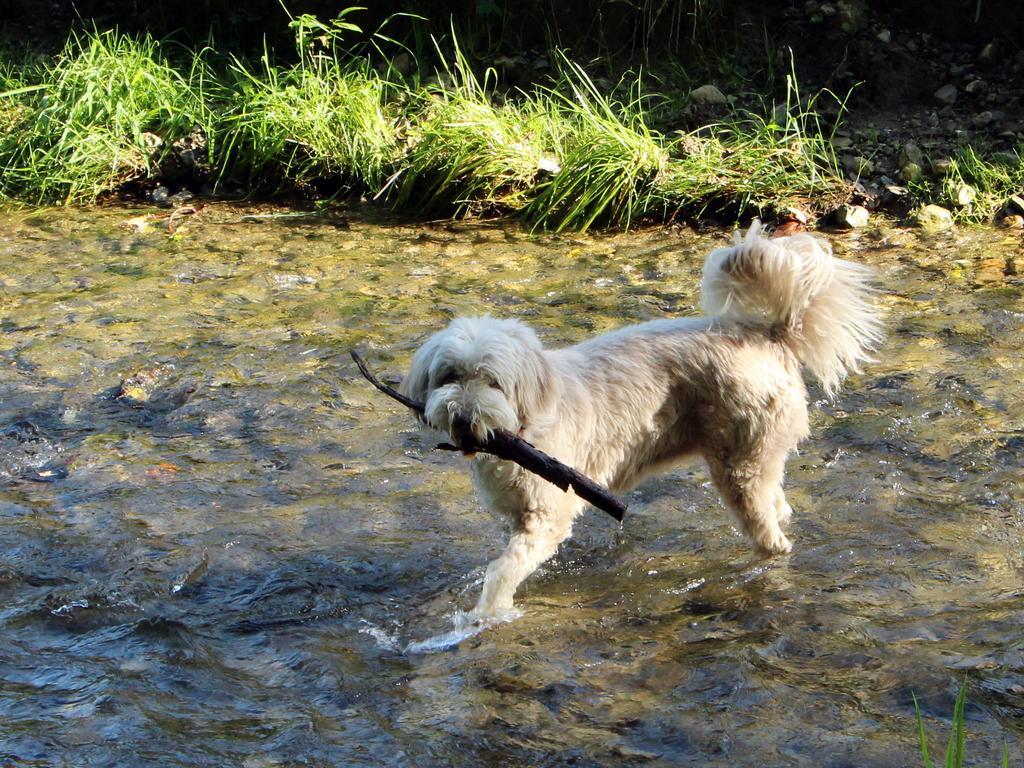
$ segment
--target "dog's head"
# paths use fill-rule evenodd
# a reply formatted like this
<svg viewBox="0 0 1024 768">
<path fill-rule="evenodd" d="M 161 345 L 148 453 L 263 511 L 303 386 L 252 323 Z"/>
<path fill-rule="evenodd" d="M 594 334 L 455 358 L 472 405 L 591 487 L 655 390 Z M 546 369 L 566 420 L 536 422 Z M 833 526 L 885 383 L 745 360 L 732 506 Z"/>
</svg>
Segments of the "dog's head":
<svg viewBox="0 0 1024 768">
<path fill-rule="evenodd" d="M 457 318 L 445 329 L 434 334 L 415 354 L 409 375 L 402 381 L 401 389 L 404 394 L 425 403 L 424 419 L 429 425 L 450 435 L 458 442 L 459 437 L 453 428 L 454 417 L 459 413 L 469 420 L 474 435 L 481 440 L 486 439 L 494 429 L 502 428 L 514 433 L 548 418 L 558 383 L 552 368 L 535 333 L 527 326 L 517 321 L 483 317 Z"/>
</svg>

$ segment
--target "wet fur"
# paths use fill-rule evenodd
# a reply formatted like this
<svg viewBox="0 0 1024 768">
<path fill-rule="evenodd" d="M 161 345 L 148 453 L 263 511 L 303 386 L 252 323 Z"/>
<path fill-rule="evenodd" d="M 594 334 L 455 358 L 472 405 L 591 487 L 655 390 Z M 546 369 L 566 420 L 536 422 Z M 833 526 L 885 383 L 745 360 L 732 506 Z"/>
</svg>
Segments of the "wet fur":
<svg viewBox="0 0 1024 768">
<path fill-rule="evenodd" d="M 426 401 L 425 421 L 438 430 L 450 433 L 453 414 L 467 414 L 479 438 L 498 427 L 520 433 L 526 440 L 616 491 L 622 491 L 692 455 L 703 456 L 725 504 L 732 510 L 757 549 L 767 554 L 787 553 L 792 546 L 781 527 L 792 514 L 782 488 L 785 459 L 808 434 L 807 395 L 800 368 L 807 368 L 831 395 L 849 371 L 857 371 L 881 338 L 881 325 L 870 303 L 870 272 L 866 268 L 833 258 L 828 244 L 805 233 L 772 240 L 764 237 L 756 223 L 743 239 L 709 254 L 701 283 L 705 317 L 656 321 L 624 328 L 564 349 L 546 350 L 530 327 L 516 320 L 475 317 L 459 318 L 429 339 L 416 354 L 402 388 L 407 395 Z M 493 617 L 511 609 L 516 588 L 568 538 L 583 501 L 515 465 L 480 453 L 473 462 L 473 480 L 484 503 L 509 518 L 513 534 L 503 554 L 489 565 L 474 617 Z"/>
</svg>

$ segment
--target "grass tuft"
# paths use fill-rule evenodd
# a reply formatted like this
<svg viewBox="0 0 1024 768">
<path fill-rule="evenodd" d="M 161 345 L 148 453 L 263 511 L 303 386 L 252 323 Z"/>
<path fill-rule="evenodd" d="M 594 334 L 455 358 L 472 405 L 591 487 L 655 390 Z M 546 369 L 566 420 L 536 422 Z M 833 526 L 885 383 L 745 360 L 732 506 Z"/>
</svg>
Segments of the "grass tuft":
<svg viewBox="0 0 1024 768">
<path fill-rule="evenodd" d="M 570 127 L 563 140 L 559 171 L 539 189 L 539 193 L 524 210 L 525 217 L 539 226 L 556 230 L 573 229 L 586 230 L 597 223 L 628 228 L 651 211 L 654 201 L 654 182 L 667 169 L 668 157 L 662 136 L 648 127 L 638 79 L 631 90 L 632 98 L 622 102 L 603 95 L 583 68 L 562 56 L 562 83 L 546 92 L 547 102 L 556 116 Z"/>
<path fill-rule="evenodd" d="M 324 182 L 351 188 L 378 188 L 397 155 L 396 119 L 387 103 L 391 85 L 374 71 L 365 57 L 354 54 L 345 47 L 345 36 L 361 30 L 345 17 L 360 8 L 347 8 L 326 25 L 309 14 L 293 18 L 290 25 L 295 35 L 297 63 L 284 68 L 272 62 L 270 52 L 265 50 L 257 68 L 235 58 L 221 87 L 226 109 L 217 133 L 221 150 L 219 178 L 246 179 L 247 188 L 255 193 L 291 191 Z"/>
<path fill-rule="evenodd" d="M 6 124 L 0 138 L 0 195 L 37 202 L 91 202 L 129 182 L 155 174 L 163 151 L 175 140 L 188 135 L 196 123 L 202 123 L 204 107 L 190 83 L 161 56 L 158 44 L 147 36 L 139 40 L 112 30 L 72 36 L 56 60 L 25 70 L 20 85 L 0 93 L 0 112 Z"/>
<path fill-rule="evenodd" d="M 965 713 L 968 685 L 965 677 L 955 702 L 950 734 L 948 740 L 944 764 L 945 768 L 962 768 L 965 760 Z M 931 759 L 929 753 L 923 719 L 916 697 L 912 694 L 916 718 L 916 727 L 924 768 L 934 768 L 934 764 Z M 1004 746 L 1001 765 L 1005 768 L 1009 766 L 1009 750 Z"/>
<path fill-rule="evenodd" d="M 363 68 L 344 69 L 340 66 L 308 68 L 298 66 L 280 69 L 264 58 L 262 71 L 251 71 L 244 63 L 236 61 L 232 69 L 235 78 L 218 134 L 221 179 L 244 180 L 249 192 L 288 192 L 322 182 L 336 182 L 348 188 L 378 188 L 397 153 L 394 117 L 389 114 L 385 97 L 388 85 L 371 70 Z"/>
<path fill-rule="evenodd" d="M 916 197 L 948 206 L 955 220 L 962 223 L 991 222 L 1000 212 L 1011 195 L 1019 194 L 1024 187 L 1024 145 L 1020 145 L 1014 153 L 1008 153 L 998 162 L 983 157 L 975 147 L 967 146 L 959 149 L 951 160 L 949 172 L 940 178 L 925 178 L 911 185 L 911 190 Z M 963 205 L 958 198 L 965 187 L 973 189 L 974 199 Z"/>
<path fill-rule="evenodd" d="M 846 201 L 850 191 L 841 174 L 828 134 L 820 123 L 815 103 L 822 97 L 836 98 L 830 91 L 821 91 L 802 106 L 795 78 L 787 78 L 787 102 L 766 112 L 773 116 L 767 119 L 757 115 L 740 116 L 730 122 L 707 127 L 681 137 L 672 145 L 673 158 L 666 173 L 657 181 L 656 192 L 667 217 L 681 210 L 702 214 L 708 211 L 729 210 L 738 215 L 751 213 L 764 214 L 783 210 L 789 206 L 825 212 Z M 841 112 L 846 100 L 838 100 Z"/>
<path fill-rule="evenodd" d="M 526 206 L 544 174 L 557 166 L 554 151 L 568 127 L 537 98 L 524 97 L 517 101 L 498 99 L 493 88 L 494 71 L 488 70 L 479 78 L 456 43 L 453 64 L 439 72 L 438 85 L 421 94 L 411 116 L 407 150 L 395 179 L 394 204 L 432 215 L 451 213 L 462 215 L 514 212 Z"/>
</svg>

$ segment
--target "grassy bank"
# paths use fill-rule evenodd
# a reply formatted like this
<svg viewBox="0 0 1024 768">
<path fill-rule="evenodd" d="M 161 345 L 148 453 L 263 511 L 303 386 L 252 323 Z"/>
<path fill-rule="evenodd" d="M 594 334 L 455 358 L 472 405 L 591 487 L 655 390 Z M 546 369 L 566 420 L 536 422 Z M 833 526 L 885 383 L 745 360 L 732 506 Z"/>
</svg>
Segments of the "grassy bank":
<svg viewBox="0 0 1024 768">
<path fill-rule="evenodd" d="M 948 207 L 954 219 L 963 223 L 981 223 L 990 221 L 1004 211 L 1018 216 L 1024 213 L 1024 146 L 1014 152 L 1000 152 L 985 156 L 972 146 L 966 146 L 957 150 L 943 165 L 940 172 L 913 182 L 909 185 L 916 198 L 929 201 Z M 1023 202 L 1008 206 L 1007 201 L 1014 195 Z"/>
<path fill-rule="evenodd" d="M 0 86 L 0 195 L 9 200 L 37 203 L 86 203 L 121 193 L 143 191 L 159 183 L 204 187 L 207 193 L 362 194 L 423 216 L 515 214 L 534 224 L 555 229 L 620 226 L 713 210 L 741 214 L 834 203 L 846 190 L 833 158 L 816 139 L 795 135 L 790 126 L 738 117 L 693 133 L 667 136 L 651 126 L 650 99 L 635 79 L 605 91 L 597 87 L 583 67 L 556 52 L 551 82 L 524 92 L 498 88 L 494 72 L 474 68 L 455 45 L 438 46 L 439 72 L 406 72 L 370 64 L 379 50 L 352 51 L 343 47 L 345 24 L 326 25 L 304 16 L 295 20 L 298 61 L 279 65 L 269 51 L 256 62 L 229 58 L 209 49 L 195 52 L 110 31 L 73 36 L 55 59 L 4 56 Z"/>
<path fill-rule="evenodd" d="M 437 66 L 425 71 L 396 43 L 377 36 L 357 50 L 343 44 L 353 27 L 343 15 L 328 25 L 306 15 L 293 20 L 297 54 L 280 64 L 270 50 L 250 61 L 107 31 L 73 35 L 57 58 L 3 54 L 0 74 L 0 198 L 31 203 L 86 203 L 121 194 L 143 195 L 159 184 L 217 195 L 363 195 L 423 217 L 512 214 L 543 228 L 629 227 L 640 222 L 717 215 L 772 215 L 791 206 L 820 216 L 846 201 L 850 194 L 812 100 L 800 102 L 792 82 L 787 105 L 766 105 L 760 114 L 734 110 L 694 131 L 673 131 L 658 99 L 637 76 L 599 86 L 584 67 L 556 50 L 549 80 L 524 91 L 500 86 L 494 70 L 474 66 L 455 44 L 435 45 Z M 1011 175 L 990 179 L 971 211 L 979 216 L 1019 179 Z M 973 166 L 962 163 L 957 172 L 971 174 Z M 394 66 L 403 57 L 411 66 Z"/>
</svg>

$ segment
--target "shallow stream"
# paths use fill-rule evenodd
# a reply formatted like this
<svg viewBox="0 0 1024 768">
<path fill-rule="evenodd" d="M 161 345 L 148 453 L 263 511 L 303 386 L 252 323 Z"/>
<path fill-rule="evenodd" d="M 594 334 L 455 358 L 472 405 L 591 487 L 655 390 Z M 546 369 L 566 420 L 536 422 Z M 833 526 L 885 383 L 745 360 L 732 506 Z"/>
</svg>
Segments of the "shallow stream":
<svg viewBox="0 0 1024 768">
<path fill-rule="evenodd" d="M 421 341 L 455 314 L 486 312 L 530 321 L 549 344 L 567 344 L 632 321 L 697 313 L 699 271 L 705 254 L 728 235 L 663 230 L 606 236 L 541 236 L 501 224 L 411 226 L 365 214 L 319 216 L 270 209 L 212 206 L 169 222 L 121 208 L 0 213 L 0 764 L 91 766 L 554 766 L 558 765 L 919 766 L 913 697 L 920 703 L 934 752 L 942 753 L 959 684 L 968 679 L 967 754 L 976 765 L 997 765 L 1005 743 L 1013 766 L 1024 761 L 1024 299 L 1021 237 L 990 229 L 926 237 L 898 230 L 833 237 L 838 254 L 878 267 L 890 334 L 879 360 L 829 404 L 813 388 L 813 437 L 788 467 L 793 554 L 768 561 L 754 556 L 696 463 L 630 493 L 624 526 L 591 509 L 577 525 L 575 538 L 519 593 L 524 616 L 428 653 L 407 649 L 451 630 L 454 611 L 472 606 L 485 565 L 504 545 L 502 524 L 478 505 L 461 459 L 437 451 L 405 411 L 359 379 L 347 350 L 359 347 L 375 370 L 398 376 Z"/>
</svg>

